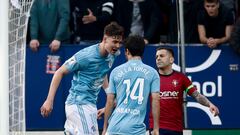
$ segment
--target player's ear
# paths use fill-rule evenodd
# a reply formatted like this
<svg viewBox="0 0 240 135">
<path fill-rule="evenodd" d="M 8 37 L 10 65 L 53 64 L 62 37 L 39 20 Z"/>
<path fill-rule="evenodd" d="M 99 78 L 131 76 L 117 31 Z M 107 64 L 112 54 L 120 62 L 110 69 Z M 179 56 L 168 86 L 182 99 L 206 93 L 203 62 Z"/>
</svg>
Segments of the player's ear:
<svg viewBox="0 0 240 135">
<path fill-rule="evenodd" d="M 129 53 L 128 52 L 128 49 L 125 48 L 124 51 L 125 49 L 125 54 Z"/>
<path fill-rule="evenodd" d="M 174 57 L 170 57 L 170 63 L 172 63 L 173 65 L 174 61 Z"/>
<path fill-rule="evenodd" d="M 106 42 L 107 36 L 104 35 L 103 38 L 103 42 L 105 43 Z"/>
<path fill-rule="evenodd" d="M 125 49 L 125 55 L 129 55 L 130 53 L 128 49 Z"/>
</svg>

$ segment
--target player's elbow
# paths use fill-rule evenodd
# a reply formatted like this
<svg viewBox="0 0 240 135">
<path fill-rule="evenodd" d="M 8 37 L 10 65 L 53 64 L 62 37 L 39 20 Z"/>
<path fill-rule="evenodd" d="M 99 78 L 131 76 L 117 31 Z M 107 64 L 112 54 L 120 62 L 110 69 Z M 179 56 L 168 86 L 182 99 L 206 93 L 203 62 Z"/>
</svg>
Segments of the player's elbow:
<svg viewBox="0 0 240 135">
<path fill-rule="evenodd" d="M 69 73 L 68 72 L 68 71 L 66 67 L 65 66 L 61 66 L 54 74 L 58 76 L 63 76 Z"/>
</svg>

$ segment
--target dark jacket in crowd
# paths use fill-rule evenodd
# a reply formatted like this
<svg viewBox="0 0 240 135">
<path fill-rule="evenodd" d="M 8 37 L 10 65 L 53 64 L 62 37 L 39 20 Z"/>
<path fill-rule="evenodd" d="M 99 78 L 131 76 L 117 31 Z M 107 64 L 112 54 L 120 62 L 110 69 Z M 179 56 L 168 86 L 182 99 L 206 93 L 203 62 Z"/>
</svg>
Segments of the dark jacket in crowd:
<svg viewBox="0 0 240 135">
<path fill-rule="evenodd" d="M 51 43 L 54 39 L 58 40 L 62 42 L 69 40 L 70 36 L 69 25 L 70 15 L 70 11 L 69 0 L 35 0 L 31 9 L 30 15 L 30 35 L 31 39 L 37 39 L 42 44 L 46 44 Z"/>
<path fill-rule="evenodd" d="M 110 23 L 114 5 L 113 4 L 112 0 L 70 0 L 71 17 L 70 26 L 72 32 L 72 36 L 73 40 L 76 40 L 76 38 L 81 38 L 78 40 L 101 40 L 103 35 L 103 31 L 105 26 Z M 90 9 L 93 13 L 97 20 L 95 22 L 87 24 L 83 24 L 82 20 L 83 16 L 88 15 L 88 9 Z"/>
<path fill-rule="evenodd" d="M 234 26 L 233 30 L 231 34 L 230 43 L 229 41 L 230 46 L 239 54 L 240 57 L 240 19 L 239 17 L 235 25 Z"/>
<path fill-rule="evenodd" d="M 139 5 L 141 17 L 143 24 L 144 34 L 144 38 L 148 40 L 150 43 L 155 40 L 155 36 L 159 36 L 157 33 L 160 25 L 161 23 L 161 15 L 158 6 L 154 0 L 144 0 L 144 1 L 139 3 Z M 130 34 L 130 30 L 132 21 L 133 5 L 133 2 L 132 2 L 128 0 L 118 0 L 117 6 L 116 9 L 116 19 L 119 24 L 123 26 L 125 30 L 125 34 L 123 35 L 127 36 Z"/>
</svg>

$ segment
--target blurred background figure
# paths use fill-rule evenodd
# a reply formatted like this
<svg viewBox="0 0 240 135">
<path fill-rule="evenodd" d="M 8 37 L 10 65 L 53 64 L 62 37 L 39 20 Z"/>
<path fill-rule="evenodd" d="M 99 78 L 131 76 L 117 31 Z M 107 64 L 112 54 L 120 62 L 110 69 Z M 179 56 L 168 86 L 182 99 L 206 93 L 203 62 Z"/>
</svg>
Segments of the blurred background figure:
<svg viewBox="0 0 240 135">
<path fill-rule="evenodd" d="M 116 20 L 120 25 L 124 27 L 125 31 L 125 35 L 126 37 L 130 35 L 138 35 L 143 36 L 146 44 L 151 43 L 158 43 L 160 37 L 159 33 L 162 19 L 161 18 L 161 14 L 159 8 L 154 0 L 117 0 L 116 11 Z"/>
<path fill-rule="evenodd" d="M 230 45 L 240 56 L 240 19 L 239 17 L 235 25 L 234 26 L 231 36 L 230 41 Z"/>
<path fill-rule="evenodd" d="M 221 0 L 219 1 L 234 13 L 234 16 L 236 16 L 237 10 L 237 0 Z"/>
<path fill-rule="evenodd" d="M 110 23 L 112 14 L 113 12 L 114 5 L 112 0 L 70 0 L 71 18 L 70 22 L 71 34 L 72 32 L 71 41 L 72 43 L 77 44 L 82 43 L 80 44 L 87 43 L 96 43 L 100 41 L 103 36 L 103 32 L 102 32 L 105 26 Z"/>
<path fill-rule="evenodd" d="M 183 8 L 184 22 L 184 27 L 185 43 L 200 43 L 198 34 L 197 23 L 197 17 L 198 13 L 202 8 L 203 10 L 203 0 L 184 0 L 183 3 Z M 167 42 L 172 43 L 178 43 L 180 38 L 179 36 L 180 30 L 179 31 L 180 24 L 179 17 L 179 4 L 177 0 L 167 0 L 169 1 L 163 0 L 156 0 L 162 3 L 159 4 L 162 5 L 165 3 L 165 7 L 168 7 L 168 10 L 164 10 L 168 12 L 165 12 L 167 16 L 167 24 L 165 28 L 167 28 Z"/>
<path fill-rule="evenodd" d="M 184 3 L 184 18 L 185 38 L 185 42 L 188 43 L 200 43 L 198 32 L 197 23 L 197 18 L 199 11 L 203 9 L 203 0 L 185 0 Z"/>
<path fill-rule="evenodd" d="M 69 2 L 68 0 L 35 0 L 32 7 L 30 14 L 31 15 L 30 22 L 30 36 L 31 40 L 30 43 L 30 47 L 33 51 L 37 51 L 39 47 L 40 44 L 49 44 L 49 46 L 52 52 L 56 52 L 59 48 L 61 43 L 68 43 L 69 41 L 70 36 L 69 29 L 70 11 Z"/>
</svg>

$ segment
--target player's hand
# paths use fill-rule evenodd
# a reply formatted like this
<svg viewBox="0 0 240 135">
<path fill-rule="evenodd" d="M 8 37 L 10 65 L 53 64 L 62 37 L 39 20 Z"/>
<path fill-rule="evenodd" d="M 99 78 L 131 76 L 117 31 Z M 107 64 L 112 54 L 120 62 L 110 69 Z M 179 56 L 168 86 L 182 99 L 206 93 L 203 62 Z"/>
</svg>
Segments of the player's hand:
<svg viewBox="0 0 240 135">
<path fill-rule="evenodd" d="M 152 135 L 159 135 L 159 129 L 155 129 L 152 131 Z"/>
<path fill-rule="evenodd" d="M 105 108 L 102 108 L 98 110 L 97 113 L 97 119 L 102 119 L 102 115 L 104 114 L 105 110 Z"/>
<path fill-rule="evenodd" d="M 40 109 L 41 114 L 43 117 L 47 117 L 51 114 L 53 107 L 53 102 L 48 100 L 46 100 Z"/>
<path fill-rule="evenodd" d="M 214 116 L 220 115 L 219 114 L 219 110 L 216 106 L 211 103 L 210 104 L 209 108 L 211 112 Z"/>
<path fill-rule="evenodd" d="M 30 41 L 30 46 L 31 50 L 35 52 L 38 51 L 38 48 L 40 44 L 38 40 L 34 39 Z"/>
<path fill-rule="evenodd" d="M 102 135 L 106 135 L 106 130 L 103 129 L 102 134 Z"/>
<path fill-rule="evenodd" d="M 60 47 L 61 42 L 58 40 L 53 40 L 49 46 L 51 50 L 51 52 L 56 52 Z"/>
</svg>

